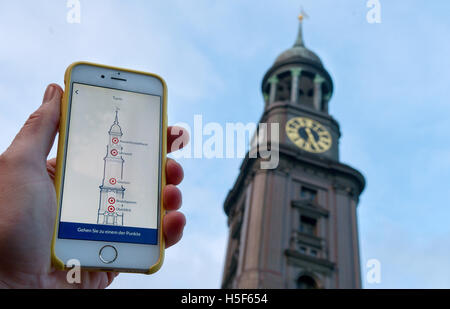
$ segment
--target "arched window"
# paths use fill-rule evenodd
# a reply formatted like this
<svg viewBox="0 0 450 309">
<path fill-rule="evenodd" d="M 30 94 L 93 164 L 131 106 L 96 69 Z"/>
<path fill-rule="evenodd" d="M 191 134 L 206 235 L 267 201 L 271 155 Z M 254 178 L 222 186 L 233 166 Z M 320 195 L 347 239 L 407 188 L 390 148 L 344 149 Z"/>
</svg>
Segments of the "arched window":
<svg viewBox="0 0 450 309">
<path fill-rule="evenodd" d="M 299 84 L 298 95 L 298 100 L 300 104 L 309 106 L 310 107 L 314 107 L 314 85 L 312 76 L 311 76 L 307 73 L 302 73 Z"/>
<path fill-rule="evenodd" d="M 303 275 L 299 277 L 297 281 L 297 289 L 318 289 L 318 287 L 317 283 L 311 276 Z"/>
<path fill-rule="evenodd" d="M 276 102 L 283 101 L 289 101 L 291 97 L 291 91 L 292 81 L 291 72 L 285 72 L 283 73 L 282 73 L 277 77 L 279 81 L 278 81 L 275 100 Z"/>
</svg>

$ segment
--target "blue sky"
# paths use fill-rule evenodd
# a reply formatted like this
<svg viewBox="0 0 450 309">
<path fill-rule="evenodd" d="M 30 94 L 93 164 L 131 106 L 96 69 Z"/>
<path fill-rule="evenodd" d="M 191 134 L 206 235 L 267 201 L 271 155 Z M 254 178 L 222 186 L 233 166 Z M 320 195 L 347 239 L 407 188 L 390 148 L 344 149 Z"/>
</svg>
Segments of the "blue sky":
<svg viewBox="0 0 450 309">
<path fill-rule="evenodd" d="M 448 181 L 450 177 L 450 86 L 450 66 L 449 19 L 450 1 L 382 1 L 382 24 L 369 24 L 366 20 L 366 0 L 335 1 L 331 0 L 276 1 L 272 0 L 181 0 L 155 1 L 81 0 L 81 24 L 67 24 L 66 1 L 44 1 L 1 1 L 0 10 L 0 152 L 5 149 L 28 116 L 40 103 L 46 84 L 53 82 L 63 83 L 64 70 L 73 61 L 84 60 L 160 73 L 169 84 L 169 123 L 192 122 L 195 114 L 202 114 L 204 122 L 257 122 L 262 112 L 263 104 L 260 86 L 263 75 L 280 53 L 294 44 L 298 25 L 297 16 L 301 4 L 312 18 L 305 22 L 305 44 L 320 56 L 335 82 L 335 92 L 330 104 L 330 112 L 341 124 L 341 160 L 362 171 L 367 179 L 367 187 L 361 198 L 358 213 L 362 269 L 367 260 L 375 258 L 381 262 L 381 284 L 363 284 L 367 288 L 450 288 L 450 226 L 447 219 L 450 215 Z M 181 186 L 183 193 L 183 211 L 189 219 L 182 242 L 167 251 L 163 269 L 154 276 L 121 275 L 111 287 L 182 288 L 216 288 L 220 286 L 227 235 L 226 218 L 222 209 L 223 202 L 237 175 L 241 160 L 180 159 L 185 171 L 185 180 Z"/>
</svg>

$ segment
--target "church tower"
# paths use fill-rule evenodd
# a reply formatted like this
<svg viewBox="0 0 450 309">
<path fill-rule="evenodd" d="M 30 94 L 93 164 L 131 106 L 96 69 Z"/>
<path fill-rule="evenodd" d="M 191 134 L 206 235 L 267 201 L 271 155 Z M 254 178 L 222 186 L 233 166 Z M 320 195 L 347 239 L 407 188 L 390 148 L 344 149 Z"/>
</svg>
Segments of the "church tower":
<svg viewBox="0 0 450 309">
<path fill-rule="evenodd" d="M 121 138 L 123 135 L 118 119 L 118 110 L 116 110 L 115 119 L 108 133 L 109 134 L 109 138 L 107 146 L 106 155 L 104 158 L 104 167 L 102 183 L 100 187 L 100 196 L 98 213 L 97 224 L 110 225 L 123 225 L 123 214 L 120 210 L 119 206 L 121 205 L 120 200 L 123 200 L 125 189 L 122 185 L 123 177 L 123 170 L 124 160 L 122 156 L 122 152 L 123 148 L 121 144 Z"/>
<path fill-rule="evenodd" d="M 361 173 L 349 166 L 339 162 L 339 140 L 341 135 L 338 122 L 329 114 L 329 104 L 333 91 L 333 82 L 319 57 L 305 46 L 302 31 L 304 14 L 301 14 L 297 39 L 294 46 L 281 54 L 263 78 L 262 87 L 265 103 L 261 123 L 280 123 L 279 152 L 279 166 L 272 170 L 260 170 L 260 159 L 245 158 L 241 166 L 239 175 L 233 187 L 228 194 L 224 203 L 224 210 L 228 217 L 229 237 L 222 283 L 222 288 L 361 288 L 360 264 L 357 225 L 357 208 L 359 197 L 365 186 L 365 180 Z"/>
</svg>

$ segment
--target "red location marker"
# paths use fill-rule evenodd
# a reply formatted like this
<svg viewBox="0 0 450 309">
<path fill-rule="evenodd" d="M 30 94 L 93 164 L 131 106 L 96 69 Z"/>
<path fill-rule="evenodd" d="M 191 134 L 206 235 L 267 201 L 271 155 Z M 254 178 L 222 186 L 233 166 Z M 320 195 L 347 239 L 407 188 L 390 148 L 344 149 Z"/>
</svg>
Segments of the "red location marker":
<svg viewBox="0 0 450 309">
<path fill-rule="evenodd" d="M 116 200 L 115 198 L 111 197 L 108 199 L 109 204 L 115 204 Z"/>
<path fill-rule="evenodd" d="M 114 144 L 118 144 L 119 140 L 117 137 L 116 137 L 112 139 L 112 143 Z"/>
<path fill-rule="evenodd" d="M 109 206 L 108 207 L 108 212 L 112 213 L 115 212 L 115 207 L 111 205 Z"/>
<path fill-rule="evenodd" d="M 114 150 L 110 150 L 112 151 L 110 152 L 112 156 L 117 156 L 118 155 L 118 151 L 116 149 L 112 149 Z"/>
<path fill-rule="evenodd" d="M 114 178 L 111 178 L 109 181 L 109 182 L 111 185 L 115 185 L 117 182 L 118 181 Z"/>
</svg>

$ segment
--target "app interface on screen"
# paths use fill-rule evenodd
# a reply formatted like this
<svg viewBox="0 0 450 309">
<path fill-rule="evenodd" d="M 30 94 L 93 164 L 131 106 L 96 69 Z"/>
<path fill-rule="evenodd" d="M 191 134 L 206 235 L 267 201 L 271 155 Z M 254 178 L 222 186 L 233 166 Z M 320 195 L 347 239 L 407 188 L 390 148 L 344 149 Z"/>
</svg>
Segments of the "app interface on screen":
<svg viewBox="0 0 450 309">
<path fill-rule="evenodd" d="M 62 202 L 58 237 L 65 239 L 73 239 L 150 244 L 157 245 L 159 176 L 160 156 L 161 98 L 157 96 L 74 83 L 69 119 L 70 121 L 68 135 L 65 170 L 63 181 Z"/>
</svg>

